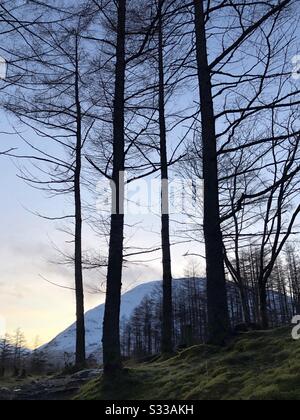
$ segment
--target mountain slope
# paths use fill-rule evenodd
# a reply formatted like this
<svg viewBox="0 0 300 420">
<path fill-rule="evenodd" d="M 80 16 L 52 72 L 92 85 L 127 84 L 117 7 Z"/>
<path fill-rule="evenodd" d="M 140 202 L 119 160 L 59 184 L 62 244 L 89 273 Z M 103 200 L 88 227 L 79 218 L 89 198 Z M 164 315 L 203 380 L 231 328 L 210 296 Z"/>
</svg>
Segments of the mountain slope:
<svg viewBox="0 0 300 420">
<path fill-rule="evenodd" d="M 76 325 L 75 323 L 61 333 L 49 343 L 41 347 L 40 350 L 46 353 L 48 361 L 57 367 L 61 367 L 67 364 L 72 364 L 74 361 L 76 330 Z M 85 319 L 86 325 L 86 347 L 87 357 L 92 356 L 100 363 L 102 359 L 101 345 L 102 333 L 102 328 L 104 313 L 104 303 L 86 313 Z M 121 314 L 121 318 L 130 318 L 134 311 L 141 303 L 145 297 L 150 295 L 155 291 L 161 289 L 162 284 L 161 280 L 142 284 L 122 295 Z M 280 314 L 280 302 L 278 294 L 269 292 L 269 305 L 270 309 Z M 206 288 L 206 280 L 202 278 L 198 278 L 197 284 L 198 292 L 205 296 Z M 228 282 L 228 297 L 230 302 L 230 297 L 236 297 L 238 290 L 235 284 Z M 173 284 L 174 291 L 178 290 L 186 282 L 191 279 L 184 278 L 175 280 Z M 233 316 L 233 312 L 239 313 L 239 308 L 231 306 L 231 316 Z"/>
<path fill-rule="evenodd" d="M 55 359 L 55 363 L 60 366 L 65 360 L 72 362 L 75 349 L 76 324 L 75 323 L 61 333 L 50 342 L 39 349 L 46 353 L 51 360 Z M 86 325 L 86 342 L 87 356 L 94 355 L 99 361 L 101 357 L 101 352 L 102 326 L 104 314 L 104 304 L 103 304 L 87 312 L 85 317 Z M 126 293 L 122 296 L 121 317 L 129 317 L 137 306 L 141 303 L 145 296 L 153 292 L 161 284 L 160 280 L 144 284 L 138 286 Z"/>
<path fill-rule="evenodd" d="M 83 388 L 77 399 L 82 400 L 203 400 L 300 400 L 300 341 L 293 341 L 290 328 L 285 327 L 278 330 L 246 333 L 232 341 L 227 347 L 221 348 L 203 345 L 193 347 L 168 360 L 138 365 L 125 371 L 109 383 L 105 383 L 102 378 L 92 382 Z"/>
</svg>

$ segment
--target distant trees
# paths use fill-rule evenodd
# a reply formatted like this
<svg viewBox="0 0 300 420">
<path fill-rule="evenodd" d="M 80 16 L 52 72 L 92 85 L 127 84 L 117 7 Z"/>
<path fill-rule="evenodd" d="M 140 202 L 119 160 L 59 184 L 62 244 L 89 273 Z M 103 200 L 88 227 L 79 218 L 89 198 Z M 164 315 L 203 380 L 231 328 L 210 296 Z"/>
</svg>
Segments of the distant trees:
<svg viewBox="0 0 300 420">
<path fill-rule="evenodd" d="M 47 360 L 47 356 L 43 351 L 39 349 L 38 341 L 36 341 L 34 350 L 30 351 L 27 347 L 26 339 L 24 333 L 18 328 L 12 335 L 7 334 L 3 337 L 0 337 L 0 380 L 4 377 L 12 376 L 17 378 L 24 377 L 28 375 L 40 375 L 45 373 L 50 366 L 49 360 Z"/>
<path fill-rule="evenodd" d="M 10 364 L 11 359 L 12 355 L 12 348 L 11 339 L 7 333 L 2 339 L 0 336 L 0 377 L 4 377 Z"/>
<path fill-rule="evenodd" d="M 4 337 L 0 337 L 0 378 L 6 376 L 10 375 L 15 377 L 26 376 L 29 365 L 30 353 L 26 347 L 26 341 L 25 336 L 21 329 L 18 329 L 11 335 L 6 334 Z"/>
<path fill-rule="evenodd" d="M 27 353 L 25 336 L 21 329 L 17 329 L 14 334 L 12 340 L 12 351 L 13 375 L 16 377 L 22 375 L 23 377 L 25 370 L 25 357 Z"/>
<path fill-rule="evenodd" d="M 28 364 L 29 366 L 29 372 L 34 375 L 40 375 L 44 373 L 46 369 L 49 365 L 49 361 L 47 360 L 47 356 L 44 352 L 44 351 L 39 349 L 40 345 L 39 344 L 39 338 L 37 337 L 35 341 L 34 348 L 29 358 Z"/>
<path fill-rule="evenodd" d="M 293 299 L 293 314 L 296 315 L 300 313 L 300 280 L 299 276 L 300 264 L 300 259 L 299 254 L 293 246 L 289 245 L 286 249 L 287 268 L 288 278 L 288 282 L 290 290 L 290 293 Z"/>
<path fill-rule="evenodd" d="M 197 271 L 192 267 L 186 271 L 188 278 L 174 281 L 173 299 L 174 327 L 173 341 L 176 348 L 181 349 L 194 345 L 207 342 L 209 336 L 208 323 L 206 281 L 198 277 Z M 159 287 L 139 305 L 129 319 L 123 319 L 121 332 L 122 354 L 124 358 L 134 358 L 138 360 L 143 360 L 159 353 L 161 344 L 162 291 Z M 298 252 L 287 248 L 285 258 L 278 260 L 272 274 L 267 291 L 267 314 L 270 327 L 274 328 L 285 325 L 289 325 L 294 313 L 297 313 L 299 280 L 299 265 L 295 266 L 292 261 L 297 258 Z M 227 300 L 231 329 L 236 332 L 259 328 L 260 320 L 259 285 L 255 271 L 257 267 L 257 254 L 254 249 L 245 250 L 241 260 L 242 274 L 244 281 L 244 292 L 248 307 L 249 317 L 249 324 L 245 325 L 241 296 L 238 285 L 232 281 L 227 281 Z M 293 273 L 293 283 L 289 273 Z"/>
</svg>

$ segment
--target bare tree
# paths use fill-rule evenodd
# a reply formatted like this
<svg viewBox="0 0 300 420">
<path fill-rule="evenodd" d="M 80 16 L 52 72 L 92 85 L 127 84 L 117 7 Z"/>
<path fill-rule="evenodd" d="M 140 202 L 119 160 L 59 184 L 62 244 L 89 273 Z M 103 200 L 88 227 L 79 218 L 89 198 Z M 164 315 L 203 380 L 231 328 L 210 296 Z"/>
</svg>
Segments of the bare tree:
<svg viewBox="0 0 300 420">
<path fill-rule="evenodd" d="M 169 190 L 168 185 L 169 181 L 168 166 L 167 135 L 165 109 L 165 80 L 164 57 L 164 16 L 165 0 L 158 0 L 158 37 L 159 85 L 159 115 L 160 137 L 160 153 L 161 175 L 162 182 L 161 195 L 162 212 L 161 219 L 162 226 L 161 235 L 162 240 L 163 266 L 163 317 L 162 340 L 162 352 L 167 354 L 172 352 L 173 348 L 172 340 L 173 330 L 172 297 L 172 275 L 171 260 L 170 237 L 170 224 L 169 215 L 170 211 L 169 204 Z"/>
<path fill-rule="evenodd" d="M 28 155 L 22 155 L 11 152 L 8 155 L 21 159 L 31 160 L 33 169 L 22 168 L 21 178 L 36 188 L 49 193 L 53 196 L 71 194 L 74 202 L 74 212 L 60 216 L 41 216 L 48 220 L 59 221 L 74 221 L 74 229 L 71 233 L 74 237 L 74 255 L 65 262 L 71 262 L 74 268 L 76 303 L 76 366 L 85 366 L 85 338 L 84 305 L 82 230 L 83 224 L 82 183 L 83 185 L 82 162 L 85 146 L 95 124 L 92 101 L 88 96 L 88 84 L 92 82 L 89 65 L 89 56 L 84 47 L 84 32 L 88 30 L 90 19 L 85 17 L 84 10 L 79 9 L 70 19 L 60 21 L 57 25 L 44 23 L 39 26 L 31 39 L 30 51 L 35 51 L 31 56 L 28 51 L 15 51 L 14 56 L 27 67 L 18 83 L 21 88 L 13 92 L 9 98 L 6 108 L 20 119 L 22 123 L 28 126 L 39 140 L 38 142 L 29 141 L 22 136 L 23 141 L 28 150 Z M 16 72 L 20 71 L 18 66 Z"/>
<path fill-rule="evenodd" d="M 220 214 L 218 180 L 217 151 L 217 141 L 211 77 L 211 70 L 208 60 L 206 25 L 206 16 L 204 8 L 204 1 L 198 0 L 194 0 L 197 64 L 201 106 L 203 165 L 204 195 L 204 234 L 206 250 L 208 313 L 209 323 L 209 340 L 213 343 L 223 343 L 230 331 L 230 325 L 228 315 L 224 264 L 222 235 L 220 221 Z"/>
<path fill-rule="evenodd" d="M 103 329 L 103 357 L 105 373 L 111 374 L 121 368 L 120 331 L 120 306 L 122 279 L 123 251 L 124 225 L 124 181 L 125 159 L 125 83 L 126 61 L 126 1 L 119 0 L 117 3 L 117 12 L 116 35 L 117 40 L 116 49 L 115 84 L 113 122 L 113 166 L 112 179 L 114 191 L 113 205 L 111 220 L 107 281 L 107 286 L 105 310 Z"/>
</svg>

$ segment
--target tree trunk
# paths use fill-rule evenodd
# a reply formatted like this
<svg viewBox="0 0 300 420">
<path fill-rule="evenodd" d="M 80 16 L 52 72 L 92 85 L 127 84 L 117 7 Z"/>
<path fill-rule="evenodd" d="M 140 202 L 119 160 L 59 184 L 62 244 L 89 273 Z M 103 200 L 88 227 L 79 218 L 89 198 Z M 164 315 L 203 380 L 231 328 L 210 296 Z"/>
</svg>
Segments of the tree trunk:
<svg viewBox="0 0 300 420">
<path fill-rule="evenodd" d="M 162 251 L 163 279 L 163 309 L 162 332 L 162 353 L 172 353 L 173 349 L 173 319 L 172 296 L 172 277 L 171 262 L 170 239 L 169 201 L 169 182 L 168 169 L 167 146 L 166 124 L 165 111 L 165 92 L 164 69 L 164 52 L 163 29 L 163 17 L 162 13 L 163 1 L 159 0 L 158 9 L 159 48 L 159 115 L 160 137 L 160 153 L 161 175 L 161 229 Z"/>
<path fill-rule="evenodd" d="M 126 5 L 126 0 L 118 0 L 118 19 L 117 36 L 115 82 L 114 112 L 113 121 L 113 189 L 113 206 L 112 210 L 109 251 L 107 282 L 106 299 L 103 330 L 103 351 L 104 373 L 110 375 L 122 368 L 120 341 L 120 312 L 122 280 L 123 252 L 124 230 L 124 187 L 125 143 L 124 116 L 125 94 L 125 74 L 126 70 L 125 49 Z"/>
<path fill-rule="evenodd" d="M 85 329 L 84 306 L 84 293 L 83 284 L 82 261 L 82 226 L 81 203 L 80 178 L 80 170 L 76 170 L 75 179 L 76 177 L 75 186 L 75 278 L 76 300 L 76 366 L 83 366 L 86 360 L 85 341 Z"/>
<path fill-rule="evenodd" d="M 259 304 L 260 310 L 260 317 L 261 327 L 265 330 L 267 330 L 269 328 L 269 324 L 267 306 L 267 292 L 266 287 L 265 285 L 261 283 L 259 287 L 259 292 L 260 306 Z"/>
<path fill-rule="evenodd" d="M 209 342 L 217 344 L 223 344 L 230 332 L 230 326 L 228 310 L 222 236 L 220 222 L 220 207 L 219 202 L 218 179 L 217 151 L 215 121 L 212 92 L 211 75 L 208 60 L 204 8 L 202 0 L 194 0 L 196 40 L 196 48 L 201 107 L 203 150 L 204 205 L 204 235 L 206 251 L 207 281 L 208 319 Z"/>
<path fill-rule="evenodd" d="M 249 298 L 248 294 L 245 289 L 244 285 L 240 284 L 239 287 L 241 300 L 243 311 L 243 316 L 245 324 L 249 327 L 251 324 L 251 319 L 249 303 Z"/>
<path fill-rule="evenodd" d="M 76 356 L 75 361 L 77 367 L 84 367 L 86 360 L 85 333 L 84 295 L 82 261 L 82 214 L 81 191 L 81 178 L 82 156 L 82 135 L 81 108 L 79 88 L 78 41 L 76 38 L 76 63 L 75 86 L 75 90 L 77 118 L 77 132 L 76 155 L 76 164 L 74 178 L 75 217 L 75 282 L 76 304 Z"/>
</svg>

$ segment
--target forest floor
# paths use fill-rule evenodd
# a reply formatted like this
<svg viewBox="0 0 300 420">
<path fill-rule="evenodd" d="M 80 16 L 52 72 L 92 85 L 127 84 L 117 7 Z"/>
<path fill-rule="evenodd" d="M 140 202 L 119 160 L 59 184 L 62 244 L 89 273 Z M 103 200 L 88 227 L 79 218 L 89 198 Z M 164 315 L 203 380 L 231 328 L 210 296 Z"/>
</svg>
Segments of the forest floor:
<svg viewBox="0 0 300 420">
<path fill-rule="evenodd" d="M 204 345 L 192 347 L 167 360 L 158 359 L 154 362 L 127 368 L 123 373 L 107 384 L 101 379 L 92 381 L 83 387 L 76 399 L 81 400 L 244 400 L 300 400 L 300 341 L 294 341 L 291 336 L 291 329 L 282 328 L 276 330 L 264 332 L 251 332 L 234 339 L 226 348 L 220 348 Z"/>
<path fill-rule="evenodd" d="M 91 369 L 75 373 L 76 374 L 64 374 L 54 375 L 50 377 L 30 377 L 22 379 L 6 378 L 0 380 L 0 401 L 3 400 L 68 400 L 74 397 L 80 390 L 82 386 L 93 379 L 101 376 L 101 370 L 97 369 Z"/>
</svg>

